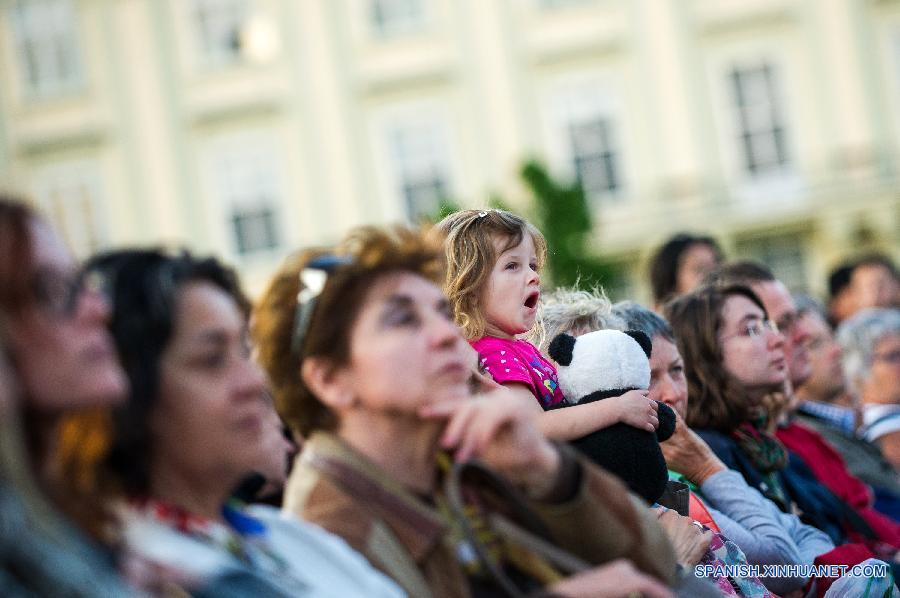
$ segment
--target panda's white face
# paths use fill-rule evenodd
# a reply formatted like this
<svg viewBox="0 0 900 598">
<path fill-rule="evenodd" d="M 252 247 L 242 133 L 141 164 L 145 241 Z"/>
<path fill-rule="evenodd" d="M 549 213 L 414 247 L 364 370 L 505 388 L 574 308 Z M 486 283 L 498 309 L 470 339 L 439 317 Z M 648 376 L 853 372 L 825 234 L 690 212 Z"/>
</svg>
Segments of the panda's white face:
<svg viewBox="0 0 900 598">
<path fill-rule="evenodd" d="M 558 365 L 558 378 L 562 392 L 570 403 L 577 403 L 580 398 L 599 390 L 624 389 L 648 389 L 650 382 L 650 370 L 648 358 L 639 344 L 633 338 L 618 330 L 599 330 L 577 337 L 572 353 L 572 360 L 569 366 Z"/>
</svg>

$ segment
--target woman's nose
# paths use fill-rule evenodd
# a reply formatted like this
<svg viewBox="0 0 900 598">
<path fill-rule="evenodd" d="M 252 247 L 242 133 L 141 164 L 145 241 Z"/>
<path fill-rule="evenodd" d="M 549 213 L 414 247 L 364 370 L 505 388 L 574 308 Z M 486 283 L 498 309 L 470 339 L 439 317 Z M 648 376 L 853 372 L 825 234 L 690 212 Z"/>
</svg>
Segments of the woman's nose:
<svg viewBox="0 0 900 598">
<path fill-rule="evenodd" d="M 454 344 L 462 338 L 460 329 L 451 319 L 441 314 L 435 314 L 431 319 L 428 334 L 433 344 L 437 345 Z"/>
<path fill-rule="evenodd" d="M 767 346 L 771 349 L 779 348 L 784 346 L 786 339 L 784 335 L 780 332 L 773 330 L 767 329 Z"/>
<path fill-rule="evenodd" d="M 241 359 L 240 374 L 240 385 L 241 391 L 245 394 L 262 397 L 266 391 L 267 385 L 267 380 L 265 374 L 260 366 L 256 362 L 249 358 Z"/>
<path fill-rule="evenodd" d="M 108 298 L 97 289 L 85 288 L 78 297 L 76 311 L 76 317 L 85 321 L 95 322 L 99 322 L 104 325 L 108 322 L 111 316 L 112 307 Z"/>
<path fill-rule="evenodd" d="M 671 380 L 665 379 L 667 380 L 660 380 L 655 386 L 658 392 L 649 394 L 650 398 L 661 402 L 674 408 L 679 399 L 675 386 Z"/>
</svg>

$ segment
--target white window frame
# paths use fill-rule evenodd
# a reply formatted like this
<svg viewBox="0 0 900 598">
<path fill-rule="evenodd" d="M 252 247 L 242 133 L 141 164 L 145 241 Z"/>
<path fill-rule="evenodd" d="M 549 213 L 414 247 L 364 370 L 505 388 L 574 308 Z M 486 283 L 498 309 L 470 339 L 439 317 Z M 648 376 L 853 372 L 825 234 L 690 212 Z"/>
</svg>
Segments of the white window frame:
<svg viewBox="0 0 900 598">
<path fill-rule="evenodd" d="M 575 180 L 581 180 L 588 203 L 595 207 L 602 204 L 617 204 L 628 188 L 628 178 L 622 112 L 614 87 L 606 78 L 595 74 L 574 74 L 555 79 L 548 84 L 545 100 L 547 104 L 547 115 L 546 126 L 551 163 L 565 175 Z M 593 186 L 586 178 L 581 163 L 586 158 L 579 155 L 574 135 L 576 126 L 598 126 L 603 129 L 601 143 L 590 152 L 599 163 L 604 172 L 602 176 L 594 177 L 602 184 Z"/>
<path fill-rule="evenodd" d="M 32 177 L 32 191 L 42 211 L 50 220 L 76 255 L 84 257 L 94 253 L 108 244 L 107 226 L 105 220 L 107 209 L 102 183 L 101 166 L 96 160 L 72 160 L 45 165 L 35 170 Z"/>
<path fill-rule="evenodd" d="M 367 0 L 367 21 L 375 38 L 385 39 L 419 33 L 425 30 L 431 18 L 429 3 L 435 0 Z"/>
<path fill-rule="evenodd" d="M 22 89 L 27 96 L 40 97 L 62 96 L 82 90 L 84 83 L 84 74 L 78 30 L 78 17 L 73 0 L 17 0 L 11 8 L 10 13 L 15 39 L 15 46 Z"/>
<path fill-rule="evenodd" d="M 251 259 L 257 256 L 270 255 L 283 247 L 286 238 L 281 223 L 284 210 L 284 173 L 274 137 L 263 132 L 239 132 L 221 137 L 210 143 L 206 160 L 207 177 L 210 192 L 213 196 L 214 213 L 220 214 L 221 232 L 228 252 L 240 259 Z M 245 224 L 256 237 L 248 239 L 240 235 L 242 217 L 248 219 Z"/>
<path fill-rule="evenodd" d="M 197 63 L 201 68 L 218 69 L 226 68 L 243 62 L 242 38 L 253 11 L 252 0 L 190 0 L 187 13 L 190 24 L 191 36 Z M 227 39 L 230 34 L 231 40 Z"/>
<path fill-rule="evenodd" d="M 383 208 L 389 218 L 404 218 L 415 223 L 421 216 L 434 216 L 441 201 L 457 199 L 457 178 L 458 166 L 451 133 L 450 120 L 445 104 L 438 101 L 422 101 L 385 107 L 376 112 L 370 122 L 370 129 L 372 137 L 372 158 L 378 185 L 385 200 Z M 431 197 L 432 205 L 416 206 L 410 193 L 417 188 L 429 187 L 443 188 L 443 192 Z"/>
<path fill-rule="evenodd" d="M 734 113 L 733 120 L 740 167 L 745 174 L 755 179 L 764 178 L 790 171 L 792 166 L 783 98 L 780 86 L 780 74 L 774 61 L 765 59 L 755 63 L 734 63 L 728 72 L 729 95 Z"/>
<path fill-rule="evenodd" d="M 804 292 L 808 291 L 807 276 L 809 258 L 805 236 L 801 234 L 779 234 L 770 236 L 756 237 L 739 240 L 737 246 L 741 255 L 747 255 L 769 266 L 773 271 L 779 280 L 783 281 L 792 292 Z"/>
</svg>

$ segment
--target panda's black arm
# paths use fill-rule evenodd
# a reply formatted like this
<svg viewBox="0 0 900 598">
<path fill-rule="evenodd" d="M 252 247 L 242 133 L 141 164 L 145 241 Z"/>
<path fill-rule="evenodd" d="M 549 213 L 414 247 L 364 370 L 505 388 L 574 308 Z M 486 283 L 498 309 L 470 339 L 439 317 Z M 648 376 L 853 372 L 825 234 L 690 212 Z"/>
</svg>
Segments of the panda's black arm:
<svg viewBox="0 0 900 598">
<path fill-rule="evenodd" d="M 658 415 L 659 425 L 656 431 L 658 441 L 662 442 L 670 438 L 675 431 L 676 421 L 676 417 L 674 411 L 667 405 L 658 401 Z"/>
</svg>

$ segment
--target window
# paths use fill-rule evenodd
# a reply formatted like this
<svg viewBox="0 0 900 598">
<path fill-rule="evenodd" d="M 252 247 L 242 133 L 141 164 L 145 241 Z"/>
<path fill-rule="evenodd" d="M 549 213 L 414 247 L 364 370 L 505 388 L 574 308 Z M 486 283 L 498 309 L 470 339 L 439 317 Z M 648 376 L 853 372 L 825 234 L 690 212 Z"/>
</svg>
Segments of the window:
<svg viewBox="0 0 900 598">
<path fill-rule="evenodd" d="M 424 121 L 393 126 L 389 134 L 390 152 L 399 194 L 403 199 L 408 217 L 414 221 L 424 217 L 432 217 L 437 214 L 442 201 L 448 199 L 450 192 L 450 170 L 448 153 L 444 135 L 436 123 Z"/>
<path fill-rule="evenodd" d="M 806 292 L 808 288 L 806 276 L 805 239 L 804 235 L 781 235 L 747 240 L 736 244 L 737 254 L 765 263 L 792 293 Z"/>
<path fill-rule="evenodd" d="M 196 39 L 198 56 L 203 64 L 212 68 L 228 66 L 239 61 L 241 57 L 241 38 L 244 26 L 249 16 L 248 0 L 193 0 L 193 17 L 196 30 Z"/>
<path fill-rule="evenodd" d="M 611 124 L 608 118 L 596 117 L 592 119 L 569 124 L 569 138 L 574 169 L 577 177 L 588 197 L 595 197 L 614 193 L 619 189 L 618 159 L 614 149 Z"/>
<path fill-rule="evenodd" d="M 424 0 L 370 0 L 370 16 L 373 29 L 379 36 L 386 37 L 413 33 L 422 29 L 426 21 L 426 16 Z"/>
<path fill-rule="evenodd" d="M 88 256 L 104 246 L 106 240 L 101 222 L 103 213 L 99 168 L 97 164 L 90 162 L 74 162 L 52 165 L 37 171 L 34 180 L 34 193 L 42 210 L 52 222 L 56 230 L 60 232 L 70 248 L 79 256 Z"/>
<path fill-rule="evenodd" d="M 540 8 L 547 9 L 557 9 L 575 7 L 587 4 L 593 2 L 593 0 L 536 0 Z"/>
<path fill-rule="evenodd" d="M 13 6 L 12 20 L 16 41 L 16 50 L 23 86 L 28 94 L 39 96 L 61 95 L 77 90 L 82 84 L 82 69 L 77 30 L 78 21 L 72 0 L 17 0 Z"/>
<path fill-rule="evenodd" d="M 545 121 L 548 153 L 555 170 L 561 174 L 573 178 L 582 186 L 587 200 L 596 206 L 602 202 L 621 198 L 627 186 L 622 124 L 619 117 L 623 110 L 616 90 L 619 86 L 614 73 L 590 71 L 567 73 L 549 80 L 545 92 Z"/>
<path fill-rule="evenodd" d="M 242 256 L 271 251 L 280 245 L 277 207 L 281 200 L 280 183 L 277 155 L 272 144 L 258 138 L 234 138 L 217 148 L 212 171 L 212 180 L 225 211 L 229 232 L 235 252 Z"/>
<path fill-rule="evenodd" d="M 732 91 L 737 114 L 740 152 L 743 158 L 743 166 L 751 176 L 756 176 L 784 170 L 788 163 L 787 147 L 785 127 L 780 109 L 776 73 L 770 64 L 764 63 L 762 65 L 745 68 L 734 68 L 730 74 Z"/>
<path fill-rule="evenodd" d="M 232 226 L 236 241 L 238 253 L 242 255 L 258 251 L 275 249 L 278 245 L 274 219 L 274 213 L 270 206 L 244 209 L 236 207 L 232 213 Z"/>
</svg>

